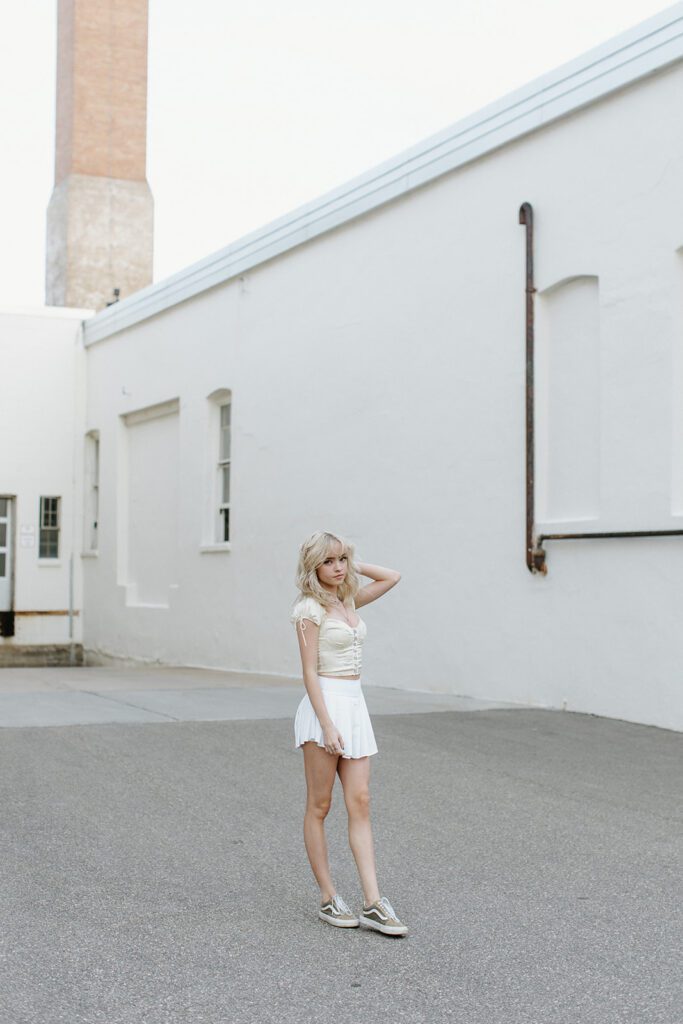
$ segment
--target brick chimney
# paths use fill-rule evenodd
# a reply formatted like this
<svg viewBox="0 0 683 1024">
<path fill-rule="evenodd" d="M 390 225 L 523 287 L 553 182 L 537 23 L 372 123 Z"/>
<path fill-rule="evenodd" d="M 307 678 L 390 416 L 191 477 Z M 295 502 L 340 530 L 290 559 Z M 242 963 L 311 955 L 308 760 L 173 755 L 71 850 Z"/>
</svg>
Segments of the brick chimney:
<svg viewBox="0 0 683 1024">
<path fill-rule="evenodd" d="M 47 215 L 46 304 L 99 310 L 114 299 L 115 288 L 123 298 L 152 282 L 153 230 L 153 199 L 146 178 L 146 127 L 148 0 L 58 0 L 58 32 L 55 180 Z"/>
</svg>

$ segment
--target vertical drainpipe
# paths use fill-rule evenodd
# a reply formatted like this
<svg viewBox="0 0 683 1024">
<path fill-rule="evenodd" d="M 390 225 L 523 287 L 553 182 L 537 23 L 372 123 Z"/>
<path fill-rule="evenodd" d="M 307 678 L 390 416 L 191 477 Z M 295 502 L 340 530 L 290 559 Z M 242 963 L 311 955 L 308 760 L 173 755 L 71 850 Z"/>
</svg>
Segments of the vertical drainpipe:
<svg viewBox="0 0 683 1024">
<path fill-rule="evenodd" d="M 69 615 L 68 619 L 69 627 L 69 642 L 70 646 L 69 657 L 69 663 L 72 667 L 75 663 L 74 632 L 73 628 L 74 594 L 74 555 L 71 551 L 69 561 L 69 603 L 68 607 Z"/>
<path fill-rule="evenodd" d="M 78 546 L 78 531 L 77 527 L 80 522 L 80 516 L 76 510 L 82 508 L 79 491 L 79 475 L 77 468 L 81 450 L 81 438 L 83 434 L 84 412 L 82 406 L 82 392 L 84 387 L 83 372 L 83 322 L 82 320 L 75 335 L 72 360 L 72 397 L 73 421 L 71 481 L 71 497 L 72 505 L 68 592 L 68 622 L 69 664 L 73 667 L 76 663 L 76 656 L 74 636 L 74 618 L 75 564 L 74 553 L 81 550 Z"/>
<path fill-rule="evenodd" d="M 534 418 L 534 295 L 536 290 L 534 286 L 533 243 L 533 211 L 530 202 L 524 202 L 519 209 L 519 223 L 526 226 L 526 283 L 525 287 L 526 299 L 526 564 L 530 572 L 546 574 L 545 552 L 537 546 L 535 534 L 535 472 L 534 451 L 535 441 Z"/>
</svg>

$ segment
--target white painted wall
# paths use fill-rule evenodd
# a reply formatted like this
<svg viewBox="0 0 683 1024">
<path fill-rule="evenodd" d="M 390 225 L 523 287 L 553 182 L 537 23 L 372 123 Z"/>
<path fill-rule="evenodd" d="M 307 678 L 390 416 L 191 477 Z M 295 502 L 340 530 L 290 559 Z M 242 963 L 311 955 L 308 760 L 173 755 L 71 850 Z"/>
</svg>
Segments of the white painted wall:
<svg viewBox="0 0 683 1024">
<path fill-rule="evenodd" d="M 683 598 L 683 539 L 550 542 L 548 577 L 532 576 L 525 565 L 524 388 L 524 230 L 517 221 L 521 202 L 535 207 L 539 378 L 539 509 L 556 531 L 681 528 L 683 508 L 683 135 L 680 124 L 683 66 L 679 63 L 569 115 L 237 277 L 88 347 L 86 428 L 101 431 L 100 557 L 85 562 L 85 645 L 95 653 L 295 676 L 301 673 L 296 639 L 288 618 L 298 546 L 315 528 L 341 532 L 356 543 L 359 558 L 400 569 L 404 579 L 387 597 L 363 610 L 368 629 L 363 676 L 365 683 L 440 691 L 586 711 L 683 730 L 681 602 Z M 233 533 L 231 546 L 213 545 L 209 534 L 215 422 L 210 396 L 221 387 L 233 392 Z M 179 412 L 147 446 L 131 447 L 124 416 L 175 400 Z M 149 543 L 146 592 L 136 595 L 134 563 Z M 130 513 L 133 492 L 139 507 L 155 508 L 159 527 Z"/>
<path fill-rule="evenodd" d="M 0 404 L 0 494 L 14 497 L 15 519 L 14 608 L 16 615 L 14 638 L 0 637 L 0 644 L 38 644 L 69 643 L 69 615 L 44 615 L 32 613 L 51 611 L 68 612 L 70 561 L 74 554 L 74 599 L 73 642 L 80 642 L 82 633 L 80 564 L 82 512 L 80 499 L 82 470 L 81 452 L 84 393 L 84 358 L 81 324 L 90 311 L 49 308 L 0 311 L 0 363 L 3 386 Z M 61 496 L 61 521 L 59 558 L 39 559 L 39 496 Z"/>
</svg>

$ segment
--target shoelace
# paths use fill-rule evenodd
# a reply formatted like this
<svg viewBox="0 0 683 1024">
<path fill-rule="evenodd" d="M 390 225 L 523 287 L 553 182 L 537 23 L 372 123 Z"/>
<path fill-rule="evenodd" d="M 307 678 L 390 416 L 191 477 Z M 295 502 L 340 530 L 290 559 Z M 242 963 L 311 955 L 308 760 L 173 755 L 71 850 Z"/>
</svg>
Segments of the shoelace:
<svg viewBox="0 0 683 1024">
<path fill-rule="evenodd" d="M 381 906 L 392 918 L 398 920 L 397 916 L 391 904 L 387 898 L 383 896 L 377 901 L 377 905 Z"/>
<path fill-rule="evenodd" d="M 338 895 L 335 895 L 334 902 L 340 911 L 347 914 L 351 915 L 352 913 L 349 907 L 343 899 L 343 898 Z"/>
</svg>

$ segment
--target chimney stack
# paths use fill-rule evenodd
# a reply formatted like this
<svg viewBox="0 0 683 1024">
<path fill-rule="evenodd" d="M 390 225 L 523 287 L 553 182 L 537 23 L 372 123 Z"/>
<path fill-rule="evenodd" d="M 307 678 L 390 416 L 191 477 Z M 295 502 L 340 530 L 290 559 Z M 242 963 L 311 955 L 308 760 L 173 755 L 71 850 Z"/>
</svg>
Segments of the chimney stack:
<svg viewBox="0 0 683 1024">
<path fill-rule="evenodd" d="M 115 288 L 123 298 L 152 282 L 153 228 L 153 199 L 146 178 L 146 129 L 148 0 L 58 0 L 58 32 L 55 183 L 47 214 L 46 304 L 99 310 L 112 301 Z"/>
</svg>

